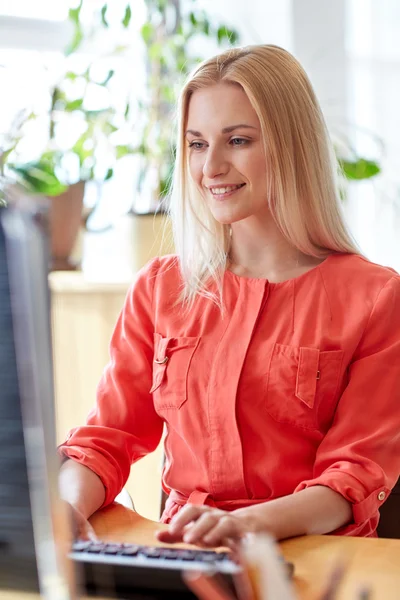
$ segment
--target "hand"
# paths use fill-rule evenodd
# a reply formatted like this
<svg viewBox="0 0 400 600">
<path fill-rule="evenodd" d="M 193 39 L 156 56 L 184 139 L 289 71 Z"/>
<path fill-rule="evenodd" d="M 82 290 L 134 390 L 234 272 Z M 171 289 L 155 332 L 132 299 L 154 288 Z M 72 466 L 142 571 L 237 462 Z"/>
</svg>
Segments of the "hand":
<svg viewBox="0 0 400 600">
<path fill-rule="evenodd" d="M 157 539 L 163 542 L 170 543 L 181 542 L 209 547 L 226 546 L 235 548 L 237 544 L 246 534 L 254 532 L 255 528 L 253 520 L 247 515 L 238 515 L 234 512 L 230 512 L 207 506 L 202 506 L 187 504 L 173 517 L 167 530 L 157 532 Z"/>
<path fill-rule="evenodd" d="M 93 528 L 89 522 L 79 510 L 70 504 L 66 503 L 68 507 L 69 511 L 70 518 L 72 523 L 72 531 L 73 539 L 85 540 L 92 541 L 99 541 Z"/>
</svg>

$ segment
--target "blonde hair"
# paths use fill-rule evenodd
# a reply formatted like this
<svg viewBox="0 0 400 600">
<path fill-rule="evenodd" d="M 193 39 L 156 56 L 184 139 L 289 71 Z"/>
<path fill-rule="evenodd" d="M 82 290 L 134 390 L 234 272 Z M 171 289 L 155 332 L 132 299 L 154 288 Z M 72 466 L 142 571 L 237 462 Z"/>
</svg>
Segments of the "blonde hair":
<svg viewBox="0 0 400 600">
<path fill-rule="evenodd" d="M 359 253 L 347 229 L 342 216 L 337 178 L 338 166 L 319 104 L 307 75 L 299 63 L 290 53 L 279 47 L 270 44 L 231 49 L 200 64 L 189 77 L 181 92 L 178 105 L 178 134 L 176 160 L 173 181 L 169 200 L 176 251 L 178 255 L 184 283 L 182 299 L 190 303 L 198 294 L 210 297 L 218 302 L 218 296 L 209 284 L 213 280 L 221 294 L 223 273 L 226 267 L 230 243 L 230 227 L 216 221 L 190 176 L 188 165 L 185 135 L 190 98 L 196 90 L 223 82 L 240 85 L 251 102 L 260 122 L 268 166 L 269 209 L 278 227 L 287 240 L 303 254 L 321 258 L 333 252 Z"/>
</svg>

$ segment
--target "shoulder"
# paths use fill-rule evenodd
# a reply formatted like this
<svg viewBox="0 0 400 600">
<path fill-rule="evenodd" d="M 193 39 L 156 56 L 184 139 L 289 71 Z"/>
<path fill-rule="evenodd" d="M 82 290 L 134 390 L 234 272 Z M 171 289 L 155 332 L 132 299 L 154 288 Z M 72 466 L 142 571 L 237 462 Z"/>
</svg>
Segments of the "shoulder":
<svg viewBox="0 0 400 600">
<path fill-rule="evenodd" d="M 169 254 L 154 259 L 148 263 L 147 267 L 148 273 L 156 277 L 156 285 L 167 285 L 172 282 L 176 283 L 178 280 L 181 281 L 181 275 L 179 257 L 174 254 Z"/>
<path fill-rule="evenodd" d="M 338 290 L 344 287 L 353 291 L 365 291 L 369 290 L 370 294 L 377 293 L 388 284 L 393 284 L 396 288 L 400 283 L 400 276 L 393 268 L 377 264 L 360 255 L 352 254 L 332 254 L 322 265 L 321 273 L 325 282 Z"/>
<path fill-rule="evenodd" d="M 374 263 L 361 255 L 351 254 L 333 254 L 321 265 L 320 272 L 324 288 L 333 314 L 345 315 L 347 320 L 368 318 L 378 302 L 400 307 L 400 276 L 394 269 Z"/>
<path fill-rule="evenodd" d="M 150 306 L 166 301 L 171 307 L 171 303 L 176 302 L 182 288 L 182 280 L 179 265 L 179 258 L 175 255 L 168 255 L 154 258 L 145 264 L 136 274 L 128 289 L 125 303 L 126 307 Z"/>
<path fill-rule="evenodd" d="M 180 277 L 179 259 L 177 255 L 171 254 L 153 258 L 142 267 L 137 273 L 134 281 L 142 281 L 151 278 L 160 278 L 168 280 L 168 279 L 173 278 Z"/>
<path fill-rule="evenodd" d="M 157 257 L 151 260 L 139 270 L 132 285 L 133 288 L 146 287 L 153 290 L 155 294 L 158 290 L 176 289 L 175 290 L 181 289 L 182 281 L 179 259 L 177 255 L 170 254 L 161 257 Z"/>
</svg>

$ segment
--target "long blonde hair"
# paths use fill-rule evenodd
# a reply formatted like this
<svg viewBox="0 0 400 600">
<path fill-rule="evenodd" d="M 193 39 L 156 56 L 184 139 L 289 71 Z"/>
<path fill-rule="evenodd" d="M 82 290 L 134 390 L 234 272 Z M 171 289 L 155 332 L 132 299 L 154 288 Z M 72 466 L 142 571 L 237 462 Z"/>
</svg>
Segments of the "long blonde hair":
<svg viewBox="0 0 400 600">
<path fill-rule="evenodd" d="M 209 284 L 213 279 L 220 292 L 230 244 L 229 227 L 216 221 L 189 174 L 185 134 L 190 98 L 196 90 L 222 82 L 241 85 L 259 118 L 268 163 L 269 209 L 278 227 L 287 240 L 302 253 L 316 257 L 323 257 L 332 252 L 359 253 L 345 225 L 342 214 L 337 178 L 338 166 L 319 104 L 307 75 L 297 60 L 286 50 L 270 44 L 231 49 L 200 64 L 189 77 L 181 92 L 178 105 L 178 132 L 176 161 L 169 202 L 173 228 L 175 248 L 178 255 L 184 283 L 182 298 L 190 303 L 198 294 L 211 297 L 219 303 L 216 293 L 211 291 Z"/>
</svg>

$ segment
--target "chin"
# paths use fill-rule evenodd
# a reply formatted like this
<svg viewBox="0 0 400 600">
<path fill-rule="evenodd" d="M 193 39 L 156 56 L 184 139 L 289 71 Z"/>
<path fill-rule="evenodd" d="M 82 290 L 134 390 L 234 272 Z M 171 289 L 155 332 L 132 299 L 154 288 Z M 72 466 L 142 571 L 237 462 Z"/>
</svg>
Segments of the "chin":
<svg viewBox="0 0 400 600">
<path fill-rule="evenodd" d="M 247 212 L 245 213 L 239 213 L 221 214 L 222 210 L 221 212 L 214 211 L 216 212 L 212 212 L 214 219 L 222 225 L 231 225 L 237 222 L 244 220 L 250 216 Z"/>
</svg>

